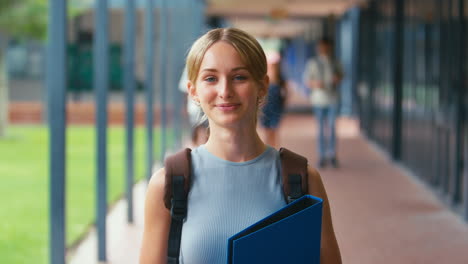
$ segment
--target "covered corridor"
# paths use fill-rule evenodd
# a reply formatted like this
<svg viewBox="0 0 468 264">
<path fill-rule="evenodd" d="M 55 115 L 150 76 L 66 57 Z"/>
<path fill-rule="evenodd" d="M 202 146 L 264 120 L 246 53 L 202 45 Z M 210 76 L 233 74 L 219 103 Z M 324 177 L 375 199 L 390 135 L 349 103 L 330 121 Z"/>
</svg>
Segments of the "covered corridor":
<svg viewBox="0 0 468 264">
<path fill-rule="evenodd" d="M 317 163 L 317 124 L 309 98 L 311 93 L 303 78 L 306 62 L 315 55 L 317 43 L 324 37 L 334 39 L 334 55 L 341 63 L 345 73 L 339 88 L 338 151 L 340 167 L 319 169 L 331 201 L 333 221 L 344 264 L 386 263 L 419 264 L 443 263 L 468 264 L 468 94 L 468 0 L 297 0 L 144 0 L 105 0 L 83 1 L 84 11 L 78 16 L 68 19 L 68 1 L 50 0 L 48 33 L 42 78 L 38 69 L 32 82 L 17 79 L 12 83 L 20 87 L 12 92 L 9 114 L 12 122 L 24 115 L 49 128 L 48 215 L 49 229 L 46 261 L 52 264 L 137 263 L 143 223 L 143 200 L 147 182 L 153 170 L 159 168 L 167 155 L 187 145 L 191 128 L 187 112 L 185 89 L 179 84 L 183 79 L 184 59 L 190 44 L 209 29 L 219 27 L 238 27 L 254 35 L 266 51 L 277 54 L 282 58 L 281 67 L 289 91 L 286 115 L 280 126 L 280 144 L 305 156 L 313 166 Z M 87 164 L 95 170 L 93 196 L 94 215 L 88 224 L 92 226 L 92 232 L 82 231 L 84 240 L 67 241 L 66 134 L 70 124 L 85 124 L 95 129 L 95 164 Z M 125 175 L 117 204 L 109 200 L 108 129 L 112 123 L 124 129 L 121 147 L 126 158 L 120 160 Z M 144 131 L 144 171 L 135 176 L 135 131 L 137 127 Z M 28 75 L 26 68 L 12 67 L 11 76 Z M 44 85 L 42 92 L 35 88 Z"/>
</svg>

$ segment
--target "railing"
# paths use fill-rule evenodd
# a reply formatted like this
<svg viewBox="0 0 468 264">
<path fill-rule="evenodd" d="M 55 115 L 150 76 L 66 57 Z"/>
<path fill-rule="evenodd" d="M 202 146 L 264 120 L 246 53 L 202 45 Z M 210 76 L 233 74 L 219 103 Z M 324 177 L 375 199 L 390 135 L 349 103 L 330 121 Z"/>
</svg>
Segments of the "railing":
<svg viewBox="0 0 468 264">
<path fill-rule="evenodd" d="M 147 169 L 146 173 L 148 180 L 155 160 L 153 152 L 153 128 L 155 116 L 153 116 L 155 83 L 159 91 L 160 116 L 162 135 L 160 141 L 161 153 L 159 160 L 163 159 L 167 149 L 180 147 L 182 134 L 180 127 L 183 120 L 181 95 L 177 87 L 178 80 L 182 72 L 185 51 L 190 43 L 202 32 L 204 1 L 178 0 L 148 0 L 144 2 L 129 0 L 125 1 L 125 11 L 124 82 L 126 113 L 126 178 L 127 222 L 133 223 L 133 196 L 132 189 L 134 181 L 133 168 L 134 163 L 133 146 L 135 76 L 136 24 L 137 8 L 145 8 L 145 76 L 147 144 Z M 67 68 L 66 46 L 67 40 L 67 2 L 59 0 L 49 1 L 50 11 L 46 74 L 48 97 L 48 115 L 50 134 L 50 264 L 65 264 L 66 249 L 65 218 L 65 184 L 66 180 L 65 163 L 66 104 Z M 106 251 L 107 175 L 106 167 L 107 161 L 107 102 L 109 86 L 108 72 L 109 48 L 109 9 L 107 0 L 97 0 L 94 9 L 95 25 L 94 32 L 93 55 L 95 100 L 96 108 L 96 153 L 96 223 L 98 238 L 98 261 L 107 261 Z M 178 110 L 173 111 L 171 121 L 177 132 L 173 145 L 167 145 L 168 107 Z M 153 63 L 157 63 L 156 71 Z"/>
<path fill-rule="evenodd" d="M 360 94 L 362 127 L 368 136 L 390 153 L 394 159 L 410 169 L 436 191 L 444 202 L 462 215 L 468 222 L 468 176 L 466 172 L 467 152 L 466 137 L 467 133 L 466 104 L 468 96 L 466 64 L 468 60 L 466 46 L 466 24 L 468 20 L 466 10 L 467 0 L 449 0 L 445 1 L 429 0 L 423 3 L 413 0 L 388 0 L 384 1 L 370 1 L 368 7 L 363 9 L 361 18 L 360 71 L 361 75 L 359 81 L 366 91 Z"/>
</svg>

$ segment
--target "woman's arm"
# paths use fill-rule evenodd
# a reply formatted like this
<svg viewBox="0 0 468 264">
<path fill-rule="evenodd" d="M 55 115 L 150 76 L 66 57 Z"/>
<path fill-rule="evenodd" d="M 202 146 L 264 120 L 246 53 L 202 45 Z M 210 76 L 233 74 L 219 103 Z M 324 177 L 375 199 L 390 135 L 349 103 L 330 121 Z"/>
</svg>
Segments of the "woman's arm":
<svg viewBox="0 0 468 264">
<path fill-rule="evenodd" d="M 337 241 L 335 235 L 332 223 L 329 201 L 320 175 L 314 168 L 308 167 L 308 189 L 310 194 L 318 197 L 323 199 L 322 231 L 321 240 L 321 264 L 342 264 L 341 256 Z"/>
<path fill-rule="evenodd" d="M 164 196 L 165 172 L 164 167 L 153 174 L 148 185 L 146 196 L 144 216 L 144 230 L 142 244 L 140 254 L 140 264 L 165 264 L 167 256 L 167 244 L 170 225 L 170 215 L 169 210 L 165 207 L 163 198 Z"/>
</svg>

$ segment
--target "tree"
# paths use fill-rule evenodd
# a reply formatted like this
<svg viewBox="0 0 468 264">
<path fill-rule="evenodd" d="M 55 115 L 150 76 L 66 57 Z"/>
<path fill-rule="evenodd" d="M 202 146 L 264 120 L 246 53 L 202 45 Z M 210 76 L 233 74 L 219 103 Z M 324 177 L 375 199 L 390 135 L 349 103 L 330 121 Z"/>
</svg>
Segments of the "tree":
<svg viewBox="0 0 468 264">
<path fill-rule="evenodd" d="M 1 0 L 0 5 L 0 138 L 6 136 L 6 131 L 8 120 L 8 78 L 6 60 L 6 53 L 8 41 L 11 38 L 26 38 L 44 40 L 46 35 L 47 21 L 47 0 Z"/>
<path fill-rule="evenodd" d="M 31 39 L 44 41 L 46 39 L 48 18 L 48 0 L 0 0 L 0 138 L 5 137 L 6 133 L 8 110 L 8 83 L 7 76 L 6 53 L 7 43 L 10 38 L 23 39 Z M 69 17 L 73 17 L 81 13 L 91 6 L 91 2 L 87 0 L 86 1 L 80 0 L 80 5 L 73 4 L 68 13 Z"/>
</svg>

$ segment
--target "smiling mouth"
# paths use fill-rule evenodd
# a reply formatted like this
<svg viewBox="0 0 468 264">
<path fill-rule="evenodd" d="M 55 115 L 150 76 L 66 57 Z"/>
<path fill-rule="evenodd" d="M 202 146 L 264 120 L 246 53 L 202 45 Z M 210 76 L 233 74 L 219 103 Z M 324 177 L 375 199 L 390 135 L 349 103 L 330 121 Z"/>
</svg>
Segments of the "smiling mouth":
<svg viewBox="0 0 468 264">
<path fill-rule="evenodd" d="M 227 104 L 219 104 L 215 105 L 216 107 L 217 108 L 223 111 L 232 111 L 237 109 L 240 105 L 240 104 L 229 103 Z"/>
</svg>

